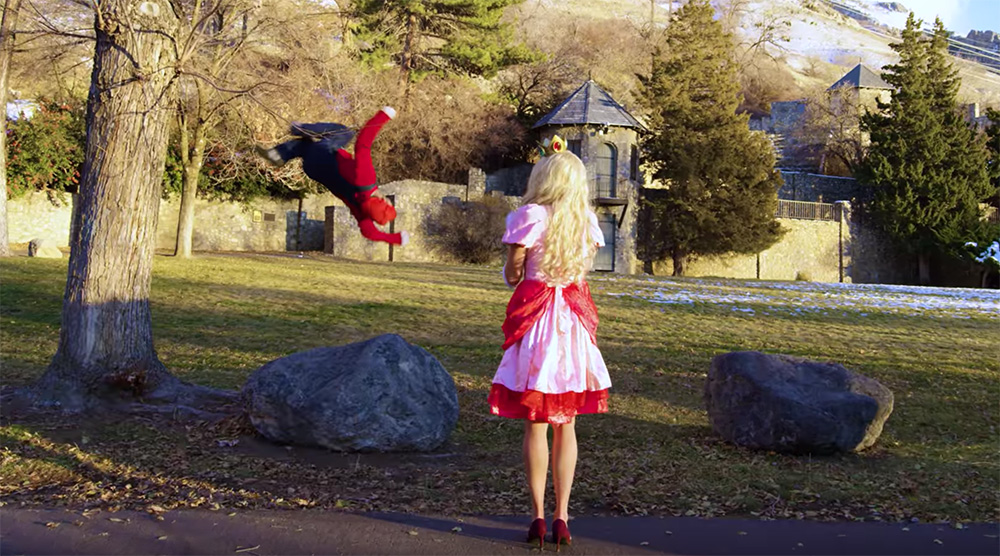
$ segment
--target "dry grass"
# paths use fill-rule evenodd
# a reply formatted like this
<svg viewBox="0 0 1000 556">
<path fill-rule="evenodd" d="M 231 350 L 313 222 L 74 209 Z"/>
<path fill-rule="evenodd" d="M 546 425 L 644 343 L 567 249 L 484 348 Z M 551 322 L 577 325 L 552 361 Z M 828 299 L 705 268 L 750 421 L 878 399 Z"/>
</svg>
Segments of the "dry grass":
<svg viewBox="0 0 1000 556">
<path fill-rule="evenodd" d="M 843 519 L 994 521 L 998 519 L 997 403 L 1000 389 L 996 347 L 1000 342 L 996 316 L 974 309 L 869 303 L 874 293 L 821 285 L 719 280 L 672 280 L 594 276 L 592 284 L 602 319 L 599 340 L 614 382 L 610 414 L 580 418 L 581 455 L 572 511 L 579 513 L 726 515 Z M 450 443 L 436 456 L 335 455 L 319 450 L 277 447 L 226 428 L 164 426 L 136 420 L 123 423 L 4 423 L 0 430 L 0 494 L 6 502 L 84 506 L 325 507 L 459 513 L 523 513 L 527 504 L 519 456 L 520 424 L 489 416 L 484 399 L 500 356 L 500 325 L 508 295 L 496 268 L 357 263 L 314 257 L 212 255 L 186 261 L 157 257 L 151 299 L 157 352 L 170 369 L 185 380 L 238 389 L 250 372 L 268 361 L 303 349 L 348 343 L 391 331 L 431 351 L 451 373 L 459 390 L 460 419 Z M 743 348 L 835 361 L 887 384 L 896 394 L 896 408 L 877 447 L 863 454 L 824 458 L 793 457 L 745 450 L 722 443 L 709 429 L 700 391 L 713 355 Z M 42 373 L 57 344 L 65 262 L 17 258 L 0 262 L 0 348 L 5 386 L 26 384 Z M 663 304 L 663 295 L 689 297 L 692 302 Z M 237 438 L 237 447 L 219 447 L 217 440 Z"/>
</svg>

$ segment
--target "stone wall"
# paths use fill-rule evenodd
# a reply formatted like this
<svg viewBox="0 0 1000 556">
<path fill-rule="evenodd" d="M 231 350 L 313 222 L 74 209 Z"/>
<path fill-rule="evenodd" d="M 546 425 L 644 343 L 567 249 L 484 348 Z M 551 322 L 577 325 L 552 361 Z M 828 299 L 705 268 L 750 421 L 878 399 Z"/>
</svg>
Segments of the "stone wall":
<svg viewBox="0 0 1000 556">
<path fill-rule="evenodd" d="M 384 261 L 391 260 L 399 262 L 435 262 L 443 259 L 432 251 L 425 240 L 423 230 L 426 217 L 440 206 L 447 196 L 463 200 L 472 200 L 483 195 L 480 191 L 469 197 L 468 187 L 463 185 L 407 180 L 403 180 L 379 186 L 379 194 L 393 199 L 397 212 L 397 219 L 389 226 L 381 227 L 385 231 L 407 231 L 410 235 L 410 242 L 405 246 L 390 246 L 386 243 L 369 241 L 361 236 L 355 221 L 345 206 L 330 195 L 328 205 L 335 206 L 332 236 L 332 248 L 328 245 L 327 252 L 339 257 L 369 261 Z"/>
<path fill-rule="evenodd" d="M 484 191 L 489 194 L 496 192 L 508 196 L 523 196 L 526 191 L 529 177 L 533 167 L 533 164 L 522 164 L 517 166 L 501 169 L 486 175 L 483 180 L 484 188 L 477 190 Z M 482 171 L 474 168 L 470 170 L 470 176 L 473 171 Z M 470 180 L 470 188 L 472 191 L 472 184 Z"/>
<path fill-rule="evenodd" d="M 734 278 L 793 280 L 797 277 L 824 282 L 837 282 L 843 265 L 844 281 L 859 283 L 912 283 L 916 280 L 914 261 L 897 253 L 845 203 L 843 226 L 837 221 L 778 219 L 788 231 L 779 244 L 758 255 L 701 258 L 688 262 L 688 276 L 714 276 Z M 390 246 L 363 239 L 347 209 L 330 194 L 307 197 L 302 204 L 303 215 L 296 243 L 297 201 L 261 201 L 247 205 L 198 200 L 193 248 L 197 251 L 248 251 L 323 250 L 326 207 L 333 207 L 330 254 L 357 260 L 389 260 Z M 394 195 L 398 214 L 393 229 L 409 231 L 412 237 L 408 246 L 392 248 L 392 260 L 404 262 L 435 262 L 445 260 L 429 249 L 423 237 L 424 218 L 448 197 L 467 200 L 469 186 L 407 180 L 379 186 L 382 195 Z M 64 202 L 40 192 L 8 201 L 8 233 L 12 244 L 25 244 L 36 237 L 59 247 L 68 247 L 73 196 L 65 195 Z M 637 200 L 630 196 L 622 226 L 617 230 L 616 273 L 634 273 L 640 270 L 635 257 Z M 968 268 L 955 268 L 955 261 L 935 261 L 932 270 L 935 283 L 954 286 L 979 287 L 979 276 Z M 159 249 L 174 249 L 179 201 L 161 202 L 156 237 Z M 671 275 L 670 261 L 654 264 L 655 275 Z M 622 206 L 597 207 L 597 211 L 621 215 Z M 518 197 L 508 196 L 512 209 L 519 205 Z"/>
<path fill-rule="evenodd" d="M 309 196 L 301 202 L 302 218 L 298 223 L 299 201 L 258 200 L 247 205 L 200 199 L 196 201 L 192 249 L 197 251 L 324 251 L 324 225 L 327 206 L 334 206 L 333 242 L 332 255 L 361 260 L 389 260 L 388 244 L 371 242 L 363 238 L 347 208 L 331 194 Z M 407 230 L 411 235 L 411 244 L 394 248 L 393 259 L 399 261 L 431 261 L 439 259 L 428 251 L 421 236 L 425 215 L 449 196 L 466 200 L 468 186 L 406 180 L 380 186 L 380 193 L 386 196 L 395 195 L 397 218 L 392 225 L 396 231 Z M 54 204 L 45 193 L 30 193 L 24 197 L 8 200 L 8 232 L 11 243 L 18 244 L 39 238 L 59 247 L 68 247 L 73 195 L 65 195 L 65 203 Z M 179 198 L 160 202 L 156 234 L 156 248 L 172 250 L 175 246 L 179 206 Z"/>
<path fill-rule="evenodd" d="M 784 135 L 800 127 L 806 111 L 806 102 L 802 100 L 794 100 L 792 101 L 780 101 L 771 103 L 771 109 L 770 120 L 765 131 Z"/>
<path fill-rule="evenodd" d="M 55 195 L 51 196 L 37 192 L 30 192 L 23 196 L 8 200 L 7 205 L 8 235 L 10 244 L 26 244 L 34 239 L 42 239 L 49 245 L 57 247 L 68 247 L 74 196 L 70 194 Z"/>
<path fill-rule="evenodd" d="M 737 255 L 714 257 L 702 257 L 688 261 L 685 275 L 695 277 L 719 277 L 744 279 L 787 280 L 804 279 L 819 282 L 840 282 L 841 246 L 840 234 L 850 232 L 837 221 L 778 219 L 787 232 L 779 242 L 758 255 Z M 672 275 L 672 261 L 654 263 L 653 270 L 656 275 Z M 851 277 L 845 270 L 844 282 L 851 282 Z"/>
<path fill-rule="evenodd" d="M 195 223 L 192 238 L 192 250 L 197 251 L 254 251 L 321 250 L 323 246 L 324 207 L 335 200 L 331 194 L 306 197 L 302 202 L 302 220 L 300 225 L 295 220 L 299 212 L 299 201 L 259 200 L 246 205 L 235 203 L 197 199 L 195 206 Z M 158 249 L 171 249 L 175 247 L 179 209 L 179 199 L 161 202 L 156 234 Z"/>
</svg>

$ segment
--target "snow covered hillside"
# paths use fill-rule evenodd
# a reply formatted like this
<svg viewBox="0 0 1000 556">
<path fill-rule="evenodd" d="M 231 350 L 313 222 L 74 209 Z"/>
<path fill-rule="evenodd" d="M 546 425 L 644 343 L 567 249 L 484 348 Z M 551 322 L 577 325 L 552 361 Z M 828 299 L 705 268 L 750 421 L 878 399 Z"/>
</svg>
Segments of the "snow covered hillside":
<svg viewBox="0 0 1000 556">
<path fill-rule="evenodd" d="M 898 59 L 888 45 L 898 40 L 893 34 L 904 25 L 908 12 L 904 0 L 900 2 L 872 0 L 824 0 L 711 0 L 718 13 L 736 7 L 744 41 L 752 41 L 760 32 L 761 26 L 780 21 L 780 39 L 770 51 L 792 70 L 799 86 L 806 91 L 827 87 L 859 62 L 877 71 Z M 552 9 L 577 18 L 628 19 L 640 24 L 649 20 L 651 4 L 650 0 L 526 0 L 535 9 Z M 955 65 L 963 82 L 959 96 L 961 102 L 973 102 L 1000 107 L 1000 76 L 979 64 L 956 58 Z M 670 9 L 677 10 L 683 3 L 654 0 L 656 21 L 666 22 Z"/>
</svg>

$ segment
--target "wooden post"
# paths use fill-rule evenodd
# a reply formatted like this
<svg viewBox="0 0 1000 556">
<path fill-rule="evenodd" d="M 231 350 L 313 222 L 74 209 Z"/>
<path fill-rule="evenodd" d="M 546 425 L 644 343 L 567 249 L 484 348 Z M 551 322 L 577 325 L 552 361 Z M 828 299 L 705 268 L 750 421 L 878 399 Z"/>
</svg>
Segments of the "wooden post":
<svg viewBox="0 0 1000 556">
<path fill-rule="evenodd" d="M 388 261 L 393 263 L 394 257 L 394 245 L 390 243 L 388 249 Z M 395 219 L 389 222 L 389 234 L 395 233 Z M 391 205 L 395 208 L 395 195 L 387 195 L 386 198 Z"/>
<path fill-rule="evenodd" d="M 325 206 L 324 233 L 324 253 L 334 255 L 335 241 L 334 233 L 335 229 L 335 206 Z"/>
<path fill-rule="evenodd" d="M 300 196 L 298 200 L 298 204 L 296 220 L 295 243 L 295 250 L 300 252 L 301 248 L 301 227 L 303 218 L 302 216 L 303 200 L 303 196 Z"/>
</svg>

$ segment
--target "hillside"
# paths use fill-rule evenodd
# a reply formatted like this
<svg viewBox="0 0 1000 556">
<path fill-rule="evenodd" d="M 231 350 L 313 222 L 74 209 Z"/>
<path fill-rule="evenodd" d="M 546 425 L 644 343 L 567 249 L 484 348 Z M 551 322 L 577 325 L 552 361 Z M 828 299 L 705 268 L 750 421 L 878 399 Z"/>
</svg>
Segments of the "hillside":
<svg viewBox="0 0 1000 556">
<path fill-rule="evenodd" d="M 791 96 L 826 88 L 860 61 L 875 70 L 898 60 L 889 45 L 896 40 L 892 31 L 906 21 L 905 2 L 888 7 L 865 0 L 847 0 L 856 10 L 855 18 L 846 15 L 822 0 L 716 0 L 712 2 L 719 11 L 735 9 L 742 41 L 752 41 L 761 24 L 779 22 L 782 39 L 768 50 L 793 77 L 799 90 L 786 93 Z M 521 8 L 523 31 L 528 36 L 553 32 L 553 21 L 559 22 L 555 29 L 565 32 L 587 23 L 616 21 L 619 27 L 626 26 L 637 30 L 648 24 L 651 6 L 649 0 L 527 0 Z M 954 63 L 962 79 L 962 86 L 959 96 L 961 102 L 978 102 L 982 105 L 1000 107 L 1000 75 L 990 72 L 985 66 L 954 57 Z M 658 26 L 664 26 L 668 18 L 669 2 L 657 2 L 654 11 L 654 20 Z M 611 88 L 622 87 L 620 83 L 608 83 Z M 618 91 L 628 97 L 630 90 Z"/>
</svg>

